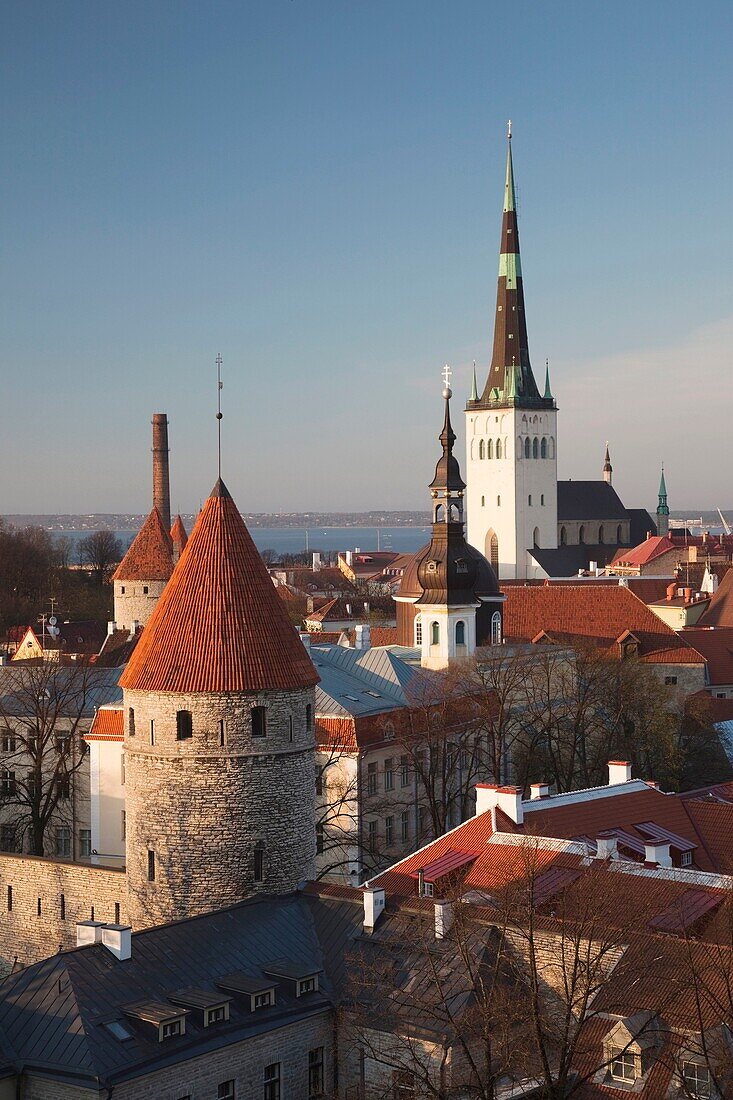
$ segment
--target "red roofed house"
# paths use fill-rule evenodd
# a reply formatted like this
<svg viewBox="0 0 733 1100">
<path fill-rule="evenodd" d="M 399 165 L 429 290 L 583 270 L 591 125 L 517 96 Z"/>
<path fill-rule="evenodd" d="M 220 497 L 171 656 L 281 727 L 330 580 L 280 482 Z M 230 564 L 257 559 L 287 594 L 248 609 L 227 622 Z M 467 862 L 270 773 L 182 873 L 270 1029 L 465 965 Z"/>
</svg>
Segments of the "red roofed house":
<svg viewBox="0 0 733 1100">
<path fill-rule="evenodd" d="M 637 576 L 651 575 L 660 576 L 672 576 L 679 561 L 685 556 L 684 551 L 666 536 L 651 536 L 634 548 L 619 550 L 608 568 L 618 575 Z"/>
</svg>

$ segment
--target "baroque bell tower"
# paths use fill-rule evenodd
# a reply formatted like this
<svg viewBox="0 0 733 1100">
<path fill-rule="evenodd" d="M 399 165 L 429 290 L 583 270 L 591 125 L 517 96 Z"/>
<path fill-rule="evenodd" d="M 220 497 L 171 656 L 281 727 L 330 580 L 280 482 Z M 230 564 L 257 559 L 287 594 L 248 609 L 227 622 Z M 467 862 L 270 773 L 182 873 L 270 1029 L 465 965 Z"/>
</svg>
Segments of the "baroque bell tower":
<svg viewBox="0 0 733 1100">
<path fill-rule="evenodd" d="M 530 364 L 521 266 L 511 142 L 511 126 L 509 122 L 504 202 L 492 360 L 487 382 L 479 396 L 475 375 L 471 396 L 466 406 L 467 486 L 467 540 L 488 559 L 501 578 L 526 578 L 528 570 L 527 551 L 533 547 L 557 548 L 557 409 L 546 370 L 544 393 L 539 390 Z"/>
</svg>

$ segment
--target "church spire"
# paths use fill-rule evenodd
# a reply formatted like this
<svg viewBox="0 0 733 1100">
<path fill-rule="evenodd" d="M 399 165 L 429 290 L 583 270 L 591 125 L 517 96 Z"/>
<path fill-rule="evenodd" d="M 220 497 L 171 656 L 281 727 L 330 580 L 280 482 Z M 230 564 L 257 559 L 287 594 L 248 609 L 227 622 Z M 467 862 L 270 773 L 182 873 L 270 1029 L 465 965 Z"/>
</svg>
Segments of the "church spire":
<svg viewBox="0 0 733 1100">
<path fill-rule="evenodd" d="M 543 400 L 539 391 L 531 368 L 528 345 L 516 207 L 516 199 L 511 142 L 511 121 L 506 135 L 508 141 L 497 296 L 492 360 L 488 378 L 480 400 L 481 405 L 491 403 L 521 405 L 525 400 L 536 404 L 548 399 L 549 385 Z"/>
<path fill-rule="evenodd" d="M 657 516 L 657 534 L 661 536 L 667 536 L 669 528 L 669 509 L 667 499 L 667 493 L 663 463 L 662 465 L 658 497 Z"/>
<path fill-rule="evenodd" d="M 613 466 L 611 465 L 608 440 L 606 441 L 606 445 L 605 458 L 603 468 L 603 480 L 612 485 Z"/>
</svg>

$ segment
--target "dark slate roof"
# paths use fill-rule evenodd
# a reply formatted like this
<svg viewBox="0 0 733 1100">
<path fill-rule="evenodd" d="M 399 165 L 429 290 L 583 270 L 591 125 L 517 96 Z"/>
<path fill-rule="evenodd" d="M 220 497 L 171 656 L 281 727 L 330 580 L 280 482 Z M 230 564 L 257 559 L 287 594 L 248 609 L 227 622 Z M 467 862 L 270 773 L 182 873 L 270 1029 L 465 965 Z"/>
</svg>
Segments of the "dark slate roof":
<svg viewBox="0 0 733 1100">
<path fill-rule="evenodd" d="M 604 521 L 621 521 L 628 518 L 628 513 L 613 487 L 605 481 L 558 481 L 557 488 L 558 522 L 591 520 Z"/>
<path fill-rule="evenodd" d="M 291 1021 L 327 1010 L 340 993 L 344 979 L 343 962 L 348 944 L 361 930 L 363 911 L 360 891 L 344 889 L 333 897 L 326 888 L 323 896 L 315 892 L 253 899 L 207 915 L 139 932 L 132 936 L 132 958 L 120 962 L 100 943 L 60 953 L 12 975 L 3 983 L 0 1001 L 0 1046 L 5 1059 L 23 1065 L 25 1071 L 63 1075 L 66 1081 L 94 1081 L 107 1086 L 198 1056 Z M 320 974 L 320 991 L 296 999 L 291 983 L 278 984 L 275 1007 L 251 1012 L 247 999 L 233 995 L 228 1024 L 203 1028 L 196 1011 L 186 1017 L 186 1035 L 159 1042 L 154 1027 L 125 1015 L 124 1008 L 137 1001 L 167 1002 L 170 995 L 183 987 L 215 992 L 217 979 L 237 971 L 261 978 L 265 967 L 278 955 L 285 956 Z M 133 1034 L 129 1040 L 118 1040 L 105 1025 L 117 1020 Z"/>
<path fill-rule="evenodd" d="M 590 562 L 597 562 L 599 566 L 604 566 L 610 562 L 618 551 L 618 546 L 581 544 L 561 546 L 556 549 L 532 548 L 529 553 L 549 577 L 557 578 L 577 576 L 580 569 L 587 570 Z"/>
<path fill-rule="evenodd" d="M 652 536 L 657 536 L 657 526 L 655 521 L 647 510 L 642 508 L 636 509 L 628 509 L 627 512 L 630 522 L 630 545 L 635 546 L 644 541 L 651 531 Z"/>
</svg>

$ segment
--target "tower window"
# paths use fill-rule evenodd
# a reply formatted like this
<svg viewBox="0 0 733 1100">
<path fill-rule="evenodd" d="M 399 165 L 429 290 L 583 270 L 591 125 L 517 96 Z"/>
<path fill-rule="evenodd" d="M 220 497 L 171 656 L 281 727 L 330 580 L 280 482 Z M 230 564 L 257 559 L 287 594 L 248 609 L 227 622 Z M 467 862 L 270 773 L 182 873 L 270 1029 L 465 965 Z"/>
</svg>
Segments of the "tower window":
<svg viewBox="0 0 733 1100">
<path fill-rule="evenodd" d="M 487 459 L 493 459 L 494 455 L 493 454 L 493 440 L 489 438 L 487 449 Z"/>
<path fill-rule="evenodd" d="M 541 441 L 540 448 L 540 456 L 543 460 L 547 458 L 547 440 L 544 436 Z"/>
<path fill-rule="evenodd" d="M 460 620 L 456 623 L 455 632 L 455 641 L 457 646 L 463 646 L 466 644 L 465 637 L 465 621 Z"/>
<path fill-rule="evenodd" d="M 178 740 L 182 740 L 191 738 L 193 733 L 192 722 L 192 713 L 187 710 L 178 710 L 176 716 L 176 736 Z"/>
<path fill-rule="evenodd" d="M 440 627 L 438 621 L 433 621 L 431 625 L 431 645 L 439 645 L 440 639 Z"/>
<path fill-rule="evenodd" d="M 533 534 L 533 546 L 539 549 L 540 543 L 540 535 L 539 528 L 535 527 Z"/>
<path fill-rule="evenodd" d="M 501 613 L 497 611 L 493 613 L 491 623 L 491 642 L 495 645 L 501 644 L 502 640 L 502 630 Z"/>
<path fill-rule="evenodd" d="M 153 747 L 155 743 L 155 728 L 154 719 L 150 719 L 150 743 Z"/>
<path fill-rule="evenodd" d="M 415 620 L 415 646 L 422 646 L 422 621 L 420 616 L 418 615 Z"/>
<path fill-rule="evenodd" d="M 532 496 L 533 495 L 529 494 L 528 499 L 528 506 L 532 506 Z"/>
<path fill-rule="evenodd" d="M 311 704 L 307 704 L 305 712 L 306 722 L 306 731 L 311 732 L 313 724 L 313 708 Z"/>
<path fill-rule="evenodd" d="M 288 724 L 289 742 L 292 743 L 294 739 L 294 720 L 291 714 L 288 719 Z"/>
<path fill-rule="evenodd" d="M 544 506 L 545 502 L 544 494 L 541 494 L 540 501 L 541 506 Z"/>
<path fill-rule="evenodd" d="M 529 437 L 526 437 L 524 441 L 524 454 L 525 458 L 531 458 L 531 445 Z"/>
<path fill-rule="evenodd" d="M 560 530 L 560 545 L 563 546 L 567 544 L 567 532 L 565 526 L 562 526 Z"/>
<path fill-rule="evenodd" d="M 125 585 L 121 586 L 120 591 L 121 594 L 125 594 Z"/>
<path fill-rule="evenodd" d="M 501 499 L 500 495 L 497 495 L 497 506 L 500 506 L 501 504 Z"/>
<path fill-rule="evenodd" d="M 265 737 L 267 732 L 266 727 L 266 708 L 263 706 L 256 706 L 251 709 L 251 715 L 252 737 Z"/>
<path fill-rule="evenodd" d="M 144 585 L 143 588 L 143 594 L 145 595 L 149 594 L 149 587 L 146 585 Z"/>
<path fill-rule="evenodd" d="M 226 737 L 225 734 L 225 724 L 224 719 L 219 719 L 219 743 L 222 748 L 225 744 Z"/>
<path fill-rule="evenodd" d="M 502 456 L 502 442 L 499 438 L 496 443 L 496 458 L 501 460 Z"/>
<path fill-rule="evenodd" d="M 537 459 L 539 456 L 539 441 L 537 437 L 534 437 L 532 444 L 532 455 L 533 459 Z"/>
<path fill-rule="evenodd" d="M 599 528 L 598 539 L 598 544 L 604 544 L 604 528 L 602 524 Z"/>
<path fill-rule="evenodd" d="M 616 540 L 619 545 L 623 542 L 623 530 L 620 524 L 617 529 L 617 536 Z"/>
<path fill-rule="evenodd" d="M 128 736 L 133 737 L 135 734 L 135 714 L 134 710 L 131 706 L 128 710 Z"/>
<path fill-rule="evenodd" d="M 485 444 L 482 438 L 479 443 L 478 454 L 480 460 L 483 460 L 485 457 Z"/>
<path fill-rule="evenodd" d="M 578 538 L 580 545 L 584 544 L 585 540 L 585 529 L 582 524 L 579 529 Z"/>
<path fill-rule="evenodd" d="M 155 855 L 154 850 L 148 850 L 147 857 L 147 875 L 148 881 L 152 882 L 155 881 L 156 876 Z"/>
<path fill-rule="evenodd" d="M 258 844 L 254 850 L 254 856 L 253 875 L 254 881 L 260 883 L 264 881 L 264 866 L 265 854 L 264 845 Z"/>
<path fill-rule="evenodd" d="M 485 496 L 482 495 L 481 500 L 481 506 L 484 507 L 485 505 Z"/>
</svg>

